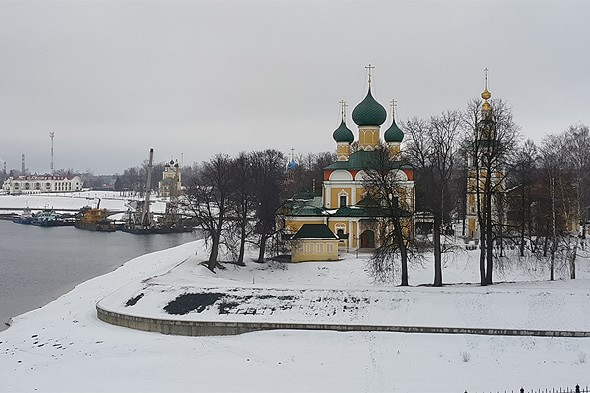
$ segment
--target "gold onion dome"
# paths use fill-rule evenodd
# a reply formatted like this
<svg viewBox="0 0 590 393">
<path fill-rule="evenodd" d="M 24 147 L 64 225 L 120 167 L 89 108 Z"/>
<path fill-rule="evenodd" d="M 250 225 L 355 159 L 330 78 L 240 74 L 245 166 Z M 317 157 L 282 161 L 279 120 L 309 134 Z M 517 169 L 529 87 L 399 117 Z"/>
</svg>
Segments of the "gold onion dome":
<svg viewBox="0 0 590 393">
<path fill-rule="evenodd" d="M 482 110 L 485 111 L 490 111 L 491 109 L 491 105 L 486 101 L 485 101 L 482 106 Z"/>
<path fill-rule="evenodd" d="M 491 98 L 491 94 L 487 89 L 486 87 L 485 90 L 481 93 L 481 97 L 485 100 L 487 100 Z"/>
</svg>

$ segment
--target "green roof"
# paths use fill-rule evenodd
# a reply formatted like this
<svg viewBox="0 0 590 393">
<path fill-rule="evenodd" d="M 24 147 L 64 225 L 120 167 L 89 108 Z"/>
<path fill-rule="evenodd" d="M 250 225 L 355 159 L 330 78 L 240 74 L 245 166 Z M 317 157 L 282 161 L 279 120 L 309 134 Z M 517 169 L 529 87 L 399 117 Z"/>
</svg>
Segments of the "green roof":
<svg viewBox="0 0 590 393">
<path fill-rule="evenodd" d="M 383 217 L 387 216 L 385 210 L 381 208 L 370 208 L 350 207 L 342 207 L 336 210 L 330 217 Z"/>
<path fill-rule="evenodd" d="M 290 217 L 363 217 L 367 218 L 388 217 L 390 212 L 385 208 L 376 204 L 372 201 L 361 201 L 355 206 L 347 206 L 339 208 L 335 210 L 327 210 L 309 205 L 291 206 L 285 206 L 286 209 L 283 214 Z M 399 209 L 398 214 L 399 217 L 410 217 L 412 213 Z"/>
<path fill-rule="evenodd" d="M 304 190 L 297 192 L 293 197 L 294 200 L 313 200 L 315 196 L 315 194 L 311 192 Z"/>
<path fill-rule="evenodd" d="M 296 207 L 291 211 L 290 215 L 295 216 L 322 216 L 325 214 L 324 213 L 323 209 L 313 206 L 309 205 L 305 205 L 303 206 Z"/>
<path fill-rule="evenodd" d="M 391 143 L 392 142 L 402 142 L 403 138 L 404 138 L 404 134 L 401 130 L 397 125 L 395 121 L 395 119 L 393 119 L 393 121 L 390 127 L 386 130 L 384 134 L 384 138 L 385 142 Z"/>
<path fill-rule="evenodd" d="M 352 132 L 346 125 L 343 118 L 340 126 L 334 131 L 333 135 L 333 139 L 337 142 L 347 142 L 352 143 L 354 140 L 354 136 Z"/>
<path fill-rule="evenodd" d="M 354 109 L 352 113 L 353 121 L 359 126 L 380 126 L 385 122 L 387 115 L 385 108 L 374 99 L 371 93 L 370 86 L 368 92 L 364 100 L 359 103 Z"/>
<path fill-rule="evenodd" d="M 324 168 L 324 170 L 336 170 L 341 169 L 356 170 L 360 170 L 367 169 L 370 165 L 373 159 L 373 155 L 375 154 L 375 151 L 368 151 L 360 150 L 350 155 L 348 161 L 337 161 L 330 165 Z M 411 168 L 408 164 L 400 161 L 391 161 L 391 165 L 390 169 Z"/>
<path fill-rule="evenodd" d="M 291 239 L 293 240 L 298 239 L 332 239 L 337 240 L 338 238 L 329 228 L 326 224 L 304 224 Z"/>
</svg>

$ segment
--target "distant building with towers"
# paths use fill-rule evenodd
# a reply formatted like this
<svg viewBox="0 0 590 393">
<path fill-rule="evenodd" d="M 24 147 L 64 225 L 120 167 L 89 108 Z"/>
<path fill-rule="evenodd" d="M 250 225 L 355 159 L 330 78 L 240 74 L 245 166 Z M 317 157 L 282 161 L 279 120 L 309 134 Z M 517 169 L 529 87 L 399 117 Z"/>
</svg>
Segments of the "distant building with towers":
<svg viewBox="0 0 590 393">
<path fill-rule="evenodd" d="M 181 189 L 181 174 L 180 167 L 177 161 L 172 160 L 164 165 L 164 170 L 162 176 L 162 180 L 160 180 L 158 190 L 159 195 L 163 197 L 175 197 L 180 195 Z"/>
</svg>

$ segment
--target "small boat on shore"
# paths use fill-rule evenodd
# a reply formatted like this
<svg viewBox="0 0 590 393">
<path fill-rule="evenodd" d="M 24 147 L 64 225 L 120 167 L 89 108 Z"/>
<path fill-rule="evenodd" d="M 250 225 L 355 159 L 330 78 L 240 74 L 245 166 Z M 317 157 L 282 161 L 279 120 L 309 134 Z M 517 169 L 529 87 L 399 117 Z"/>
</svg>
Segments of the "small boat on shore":
<svg viewBox="0 0 590 393">
<path fill-rule="evenodd" d="M 19 215 L 15 215 L 12 220 L 14 223 L 27 224 L 31 224 L 34 217 L 32 212 L 30 208 L 26 207 L 27 208 L 23 209 L 23 213 Z"/>
</svg>

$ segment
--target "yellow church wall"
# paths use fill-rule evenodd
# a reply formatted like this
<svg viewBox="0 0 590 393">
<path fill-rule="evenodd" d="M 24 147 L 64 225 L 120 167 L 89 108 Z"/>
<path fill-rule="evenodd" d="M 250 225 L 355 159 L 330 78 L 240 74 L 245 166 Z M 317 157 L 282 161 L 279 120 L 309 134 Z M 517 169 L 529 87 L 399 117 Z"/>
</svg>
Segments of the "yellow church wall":
<svg viewBox="0 0 590 393">
<path fill-rule="evenodd" d="M 336 220 L 338 219 L 330 219 L 327 225 L 331 229 L 333 233 L 337 235 L 338 229 L 342 228 L 344 231 L 344 233 L 349 235 L 347 240 L 340 241 L 340 245 L 343 247 L 352 248 L 356 248 L 358 243 L 358 239 L 357 222 L 346 219 Z"/>
<path fill-rule="evenodd" d="M 379 128 L 369 128 L 359 127 L 359 146 L 364 147 L 370 146 L 375 147 L 379 142 Z"/>
<path fill-rule="evenodd" d="M 353 202 L 351 201 L 352 195 L 352 189 L 349 187 L 333 187 L 330 191 L 331 196 L 330 200 L 330 204 L 331 208 L 336 208 L 340 207 L 339 202 L 339 194 L 344 191 L 347 195 L 347 200 L 349 205 Z"/>
<path fill-rule="evenodd" d="M 333 233 L 336 234 L 338 229 L 343 229 L 344 233 L 348 233 L 348 221 L 340 220 L 333 220 L 333 219 L 329 221 L 328 226 Z"/>
<path fill-rule="evenodd" d="M 350 145 L 346 144 L 339 144 L 337 147 L 337 154 L 338 160 L 342 160 L 345 156 L 346 158 L 347 159 L 350 154 Z"/>
<path fill-rule="evenodd" d="M 291 241 L 291 262 L 317 261 L 333 261 L 338 260 L 338 240 L 324 239 L 302 239 L 300 240 Z"/>
<path fill-rule="evenodd" d="M 475 194 L 469 194 L 467 197 L 467 214 L 475 214 L 476 209 L 475 202 Z"/>
<path fill-rule="evenodd" d="M 365 197 L 365 189 L 362 187 L 357 187 L 356 190 L 356 199 L 354 202 L 354 204 L 356 204 Z"/>
<path fill-rule="evenodd" d="M 389 150 L 391 157 L 396 158 L 400 155 L 400 144 L 397 143 L 393 144 L 393 143 L 389 146 Z"/>
<path fill-rule="evenodd" d="M 405 188 L 401 187 L 398 190 L 398 198 L 399 204 L 402 209 L 408 209 L 408 205 L 406 196 L 406 192 Z"/>
<path fill-rule="evenodd" d="M 474 218 L 468 218 L 467 221 L 467 234 L 469 238 L 474 238 L 476 235 L 476 222 Z"/>
<path fill-rule="evenodd" d="M 403 219 L 399 221 L 402 227 L 402 233 L 405 238 L 410 238 L 410 239 L 414 237 L 414 224 L 412 219 Z"/>
</svg>

